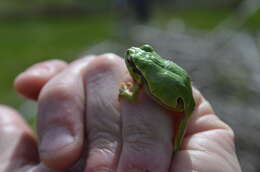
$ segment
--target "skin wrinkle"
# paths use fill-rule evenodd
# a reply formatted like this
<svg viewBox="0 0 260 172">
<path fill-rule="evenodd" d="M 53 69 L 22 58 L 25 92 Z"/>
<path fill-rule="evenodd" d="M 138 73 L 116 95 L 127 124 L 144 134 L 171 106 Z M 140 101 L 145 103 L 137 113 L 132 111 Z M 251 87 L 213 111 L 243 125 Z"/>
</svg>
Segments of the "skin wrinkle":
<svg viewBox="0 0 260 172">
<path fill-rule="evenodd" d="M 109 101 L 104 101 L 104 97 L 101 97 L 103 96 L 99 94 L 98 95 L 97 90 L 94 90 L 90 89 L 89 94 L 91 95 L 95 94 L 95 104 L 94 102 L 91 108 L 94 109 L 95 109 L 95 108 L 100 110 L 104 112 L 108 111 L 107 110 L 107 109 L 112 110 L 111 114 L 117 115 L 115 116 L 118 117 L 120 116 L 117 110 L 115 110 L 115 104 L 117 103 L 113 103 L 114 101 L 112 96 L 111 95 L 107 95 L 107 100 L 111 100 Z M 99 85 L 98 83 L 96 87 L 98 88 L 98 84 Z M 101 119 L 102 121 L 102 118 Z"/>
<path fill-rule="evenodd" d="M 92 122 L 91 126 L 93 126 L 88 128 L 88 132 L 89 138 L 94 140 L 98 139 L 97 140 L 101 138 L 105 135 L 107 139 L 110 140 L 115 137 L 111 137 L 111 135 L 107 136 L 106 136 L 106 132 L 104 133 L 97 134 L 98 130 L 99 132 L 102 131 L 107 131 L 107 129 L 111 130 L 115 132 L 118 132 L 119 130 L 119 126 L 118 128 L 117 124 L 111 123 L 113 122 L 105 121 L 104 119 L 100 119 L 102 120 L 98 123 L 93 124 Z M 116 138 L 117 141 L 120 138 Z M 92 134 L 93 132 L 93 136 Z M 109 123 L 106 123 L 107 122 Z"/>
<path fill-rule="evenodd" d="M 210 130 L 221 129 L 226 130 L 232 133 L 231 134 L 232 136 L 233 131 L 223 122 L 219 120 L 215 114 L 207 114 L 209 115 L 204 115 L 199 117 L 191 122 L 187 132 L 186 137 L 192 135 L 206 131 Z M 200 126 L 204 123 L 208 123 L 203 125 L 205 125 L 205 126 L 201 128 L 196 127 L 199 126 Z M 196 130 L 193 128 L 197 128 Z M 212 122 L 213 120 L 214 124 Z"/>
<path fill-rule="evenodd" d="M 194 148 L 198 146 L 196 144 L 195 147 L 191 145 L 188 144 L 191 142 L 193 141 L 191 140 L 199 139 L 197 138 L 203 138 L 204 140 L 208 140 L 208 138 L 206 137 L 202 137 L 204 133 L 205 134 L 208 134 L 212 132 L 215 132 L 212 134 L 215 134 L 217 132 L 224 132 L 225 134 L 229 134 L 225 131 L 227 130 L 219 129 L 213 129 L 215 130 L 210 130 L 202 132 L 201 132 L 194 134 L 191 136 L 185 139 L 187 140 L 185 145 L 187 145 L 183 148 L 186 148 L 181 150 L 192 150 L 196 149 L 194 150 L 205 151 L 202 149 L 196 148 Z M 202 147 L 204 146 L 199 146 Z M 191 141 L 189 141 L 190 139 Z M 211 139 L 210 141 L 212 141 Z M 198 143 L 197 141 L 196 143 Z"/>
<path fill-rule="evenodd" d="M 115 150 L 118 144 L 116 143 L 118 142 L 114 142 L 114 143 L 102 145 L 99 145 L 95 150 L 96 152 L 100 152 L 106 154 L 113 154 L 116 152 L 112 150 Z"/>
<path fill-rule="evenodd" d="M 89 145 L 89 149 L 99 149 L 103 150 L 104 149 L 112 153 L 117 153 L 114 151 L 116 151 L 115 149 L 117 148 L 118 144 L 119 143 L 118 138 L 114 137 L 114 136 L 104 132 L 99 132 L 101 131 L 97 132 L 100 134 L 97 134 L 92 137 L 91 136 L 91 140 L 93 140 Z M 100 144 L 101 143 L 103 144 Z"/>
<path fill-rule="evenodd" d="M 128 131 L 126 134 L 128 136 L 124 137 L 124 142 L 128 144 L 129 147 L 131 147 L 131 149 L 137 152 L 148 152 L 153 150 L 155 145 L 157 144 L 159 144 L 154 142 L 155 138 L 153 133 L 152 135 L 153 127 L 148 124 L 141 125 L 131 124 L 133 125 L 129 125 L 125 126 L 125 130 Z M 142 124 L 143 120 L 139 123 Z"/>
<path fill-rule="evenodd" d="M 96 96 L 95 95 L 96 102 L 95 106 L 100 107 L 104 107 L 104 109 L 108 108 L 109 109 L 113 109 L 114 107 L 114 101 L 115 103 L 117 99 L 116 97 L 118 96 L 111 95 L 107 95 L 107 93 L 105 98 L 103 93 L 102 96 L 99 92 L 99 91 L 104 92 L 105 90 L 109 90 L 114 89 L 113 87 L 109 89 L 102 84 L 100 84 L 106 82 L 106 80 L 115 80 L 109 75 L 112 75 L 108 73 L 113 73 L 107 70 L 102 70 L 104 71 L 99 71 L 99 73 L 92 76 L 88 81 L 89 84 L 88 84 L 91 89 L 89 89 L 89 94 L 91 95 L 95 94 Z M 105 101 L 105 100 L 109 100 L 110 101 Z M 104 79 L 105 77 L 105 81 Z M 105 73 L 107 74 L 104 74 Z M 109 85 L 110 87 L 110 84 Z"/>
<path fill-rule="evenodd" d="M 131 149 L 137 152 L 144 152 L 153 150 L 155 145 L 154 139 L 154 135 L 151 133 L 152 129 L 150 128 L 149 124 L 145 125 L 140 125 L 132 124 L 134 125 L 129 125 L 125 127 L 126 129 L 124 130 L 128 131 L 132 131 L 126 133 L 127 137 L 124 137 L 124 142 L 128 144 L 129 147 L 131 147 Z M 140 123 L 142 123 L 141 121 Z"/>
<path fill-rule="evenodd" d="M 208 101 L 207 101 L 204 99 L 205 100 L 201 102 L 198 107 L 198 112 L 197 113 L 201 115 L 199 116 L 202 116 L 214 113 L 214 112 L 211 106 Z"/>
<path fill-rule="evenodd" d="M 107 163 L 107 159 L 108 159 L 115 154 L 115 152 L 111 150 L 104 148 L 105 149 L 96 148 L 92 149 L 89 155 L 89 157 L 95 157 L 93 156 L 97 157 L 98 155 L 98 157 L 102 156 L 102 161 L 101 159 L 99 163 L 98 161 L 98 165 L 93 165 L 95 166 L 88 167 L 88 171 L 91 171 L 96 172 L 95 168 L 96 169 L 110 169 L 112 172 L 111 167 L 112 169 L 115 163 L 116 163 L 114 159 L 111 166 L 110 161 L 108 165 Z M 91 170 L 92 169 L 94 170 Z"/>
<path fill-rule="evenodd" d="M 111 117 L 115 116 L 116 118 L 113 118 L 115 120 L 119 122 L 119 121 L 115 119 L 118 118 L 119 116 L 119 115 L 118 111 L 114 110 L 115 108 L 113 104 L 114 101 L 112 99 L 112 102 L 110 101 L 105 102 L 103 97 L 101 95 L 97 94 L 99 90 L 104 90 L 104 88 L 99 88 L 101 82 L 103 82 L 104 76 L 107 76 L 102 73 L 103 74 L 98 74 L 98 76 L 92 77 L 90 81 L 87 82 L 92 83 L 88 86 L 95 89 L 88 89 L 90 90 L 89 93 L 91 95 L 95 94 L 95 103 L 92 103 L 91 109 L 100 109 L 100 107 L 105 110 L 100 110 L 98 111 L 105 112 L 109 109 L 109 112 L 111 108 L 112 110 L 110 114 L 113 114 Z M 113 128 L 112 130 L 115 131 L 119 131 L 119 130 L 118 126 L 109 120 L 110 121 L 103 121 L 107 118 L 104 118 L 99 115 L 95 117 L 99 117 L 98 124 L 94 125 L 99 128 L 92 127 L 88 129 L 89 137 L 91 137 L 91 140 L 98 140 L 98 139 L 103 137 L 105 133 L 101 133 L 101 136 L 100 138 L 99 136 L 100 134 L 95 134 L 97 133 L 96 131 L 104 130 L 102 126 L 107 126 L 108 122 L 110 124 L 109 127 L 110 129 Z M 110 99 L 111 101 L 111 96 L 104 99 Z M 92 135 L 91 133 L 95 133 L 94 136 L 96 137 L 90 136 Z M 111 137 L 111 136 L 107 137 L 104 137 L 110 140 L 109 138 Z M 119 140 L 118 138 L 115 140 Z"/>
<path fill-rule="evenodd" d="M 214 113 L 212 109 L 211 111 L 211 107 L 209 111 L 208 107 L 205 111 L 205 107 L 207 107 L 208 103 L 204 100 L 201 101 L 201 102 L 197 104 L 197 107 L 196 105 L 194 112 L 193 110 L 193 115 L 191 116 L 191 120 L 194 120 L 199 118 L 199 117 L 207 115 L 212 114 Z"/>
</svg>

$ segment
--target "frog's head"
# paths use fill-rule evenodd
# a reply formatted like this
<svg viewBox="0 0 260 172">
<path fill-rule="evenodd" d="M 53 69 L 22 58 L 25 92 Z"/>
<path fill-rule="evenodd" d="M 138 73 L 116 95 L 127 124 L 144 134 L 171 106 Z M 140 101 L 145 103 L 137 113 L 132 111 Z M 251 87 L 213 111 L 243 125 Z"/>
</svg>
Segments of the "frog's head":
<svg viewBox="0 0 260 172">
<path fill-rule="evenodd" d="M 153 57 L 154 49 L 149 45 L 146 44 L 140 47 L 141 48 L 136 47 L 132 47 L 127 50 L 125 58 L 125 62 L 130 73 L 134 80 L 138 81 L 142 78 L 141 73 L 139 70 L 137 66 L 139 66 L 143 63 L 145 63 L 151 59 Z"/>
<path fill-rule="evenodd" d="M 138 59 L 143 57 L 147 54 L 149 54 L 155 51 L 153 50 L 155 49 L 151 48 L 153 47 L 147 44 L 144 45 L 139 48 L 137 47 L 132 47 L 128 49 L 126 54 L 127 56 L 127 58 L 138 58 Z"/>
</svg>

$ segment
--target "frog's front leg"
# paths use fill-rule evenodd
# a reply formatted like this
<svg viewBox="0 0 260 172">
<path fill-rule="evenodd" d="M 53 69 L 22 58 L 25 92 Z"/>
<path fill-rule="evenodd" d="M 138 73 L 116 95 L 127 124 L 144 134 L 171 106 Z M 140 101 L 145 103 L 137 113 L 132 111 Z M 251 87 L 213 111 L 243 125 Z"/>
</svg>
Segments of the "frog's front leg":
<svg viewBox="0 0 260 172">
<path fill-rule="evenodd" d="M 119 97 L 121 98 L 125 98 L 129 100 L 130 101 L 136 101 L 141 88 L 141 84 L 130 82 L 125 82 L 123 83 L 122 84 L 122 85 L 119 90 Z"/>
</svg>

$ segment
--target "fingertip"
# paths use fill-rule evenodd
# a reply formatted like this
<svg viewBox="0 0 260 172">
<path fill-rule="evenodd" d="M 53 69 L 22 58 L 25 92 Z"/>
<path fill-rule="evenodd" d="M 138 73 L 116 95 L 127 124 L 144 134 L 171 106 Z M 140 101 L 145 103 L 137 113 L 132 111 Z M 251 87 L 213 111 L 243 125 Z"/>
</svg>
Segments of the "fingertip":
<svg viewBox="0 0 260 172">
<path fill-rule="evenodd" d="M 47 82 L 46 79 L 41 76 L 36 76 L 32 74 L 27 74 L 29 73 L 25 72 L 23 73 L 22 73 L 16 78 L 14 82 L 14 86 L 17 92 L 21 94 L 21 95 L 25 97 L 33 100 L 37 100 L 38 98 L 39 93 L 44 84 Z"/>
<path fill-rule="evenodd" d="M 39 93 L 41 89 L 45 84 L 47 82 L 53 77 L 61 71 L 67 66 L 67 63 L 63 61 L 59 60 L 50 60 L 48 61 L 42 62 L 34 65 L 29 68 L 24 72 L 18 75 L 15 80 L 14 82 L 14 86 L 18 93 L 19 93 L 25 97 L 30 99 L 37 100 L 38 98 Z"/>
<path fill-rule="evenodd" d="M 24 165 L 25 162 L 32 163 L 37 163 L 39 159 L 38 154 L 37 147 L 37 143 L 32 131 L 28 126 L 19 113 L 14 109 L 10 107 L 4 105 L 0 105 L 0 141 L 0 150 L 1 154 L 0 159 L 1 162 L 4 162 L 8 159 L 10 159 L 9 166 L 18 165 Z M 20 163 L 23 162 L 22 164 Z"/>
<path fill-rule="evenodd" d="M 23 128 L 24 129 L 29 130 L 28 125 L 27 127 L 26 123 L 18 112 L 14 109 L 8 106 L 0 104 L 0 127 L 2 127 L 2 128 L 6 126 L 7 125 L 13 125 L 19 128 Z"/>
<path fill-rule="evenodd" d="M 34 133 L 30 127 L 28 126 L 26 122 L 23 118 L 21 114 L 14 109 L 8 106 L 0 104 L 0 130 L 4 130 L 10 132 L 8 131 L 12 132 L 14 131 L 22 133 L 23 132 L 27 133 L 29 135 L 34 139 L 35 139 L 35 137 Z M 10 128 L 12 130 L 9 130 Z M 7 128 L 8 130 L 6 130 Z"/>
</svg>

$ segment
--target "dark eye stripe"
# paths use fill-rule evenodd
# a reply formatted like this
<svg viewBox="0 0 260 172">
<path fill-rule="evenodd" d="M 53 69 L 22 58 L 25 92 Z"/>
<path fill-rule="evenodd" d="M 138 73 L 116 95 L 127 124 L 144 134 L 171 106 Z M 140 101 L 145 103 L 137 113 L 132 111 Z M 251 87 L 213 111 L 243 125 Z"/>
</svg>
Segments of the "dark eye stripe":
<svg viewBox="0 0 260 172">
<path fill-rule="evenodd" d="M 133 59 L 128 56 L 126 59 L 126 60 L 128 64 L 128 65 L 135 66 L 135 65 L 132 60 Z"/>
</svg>

